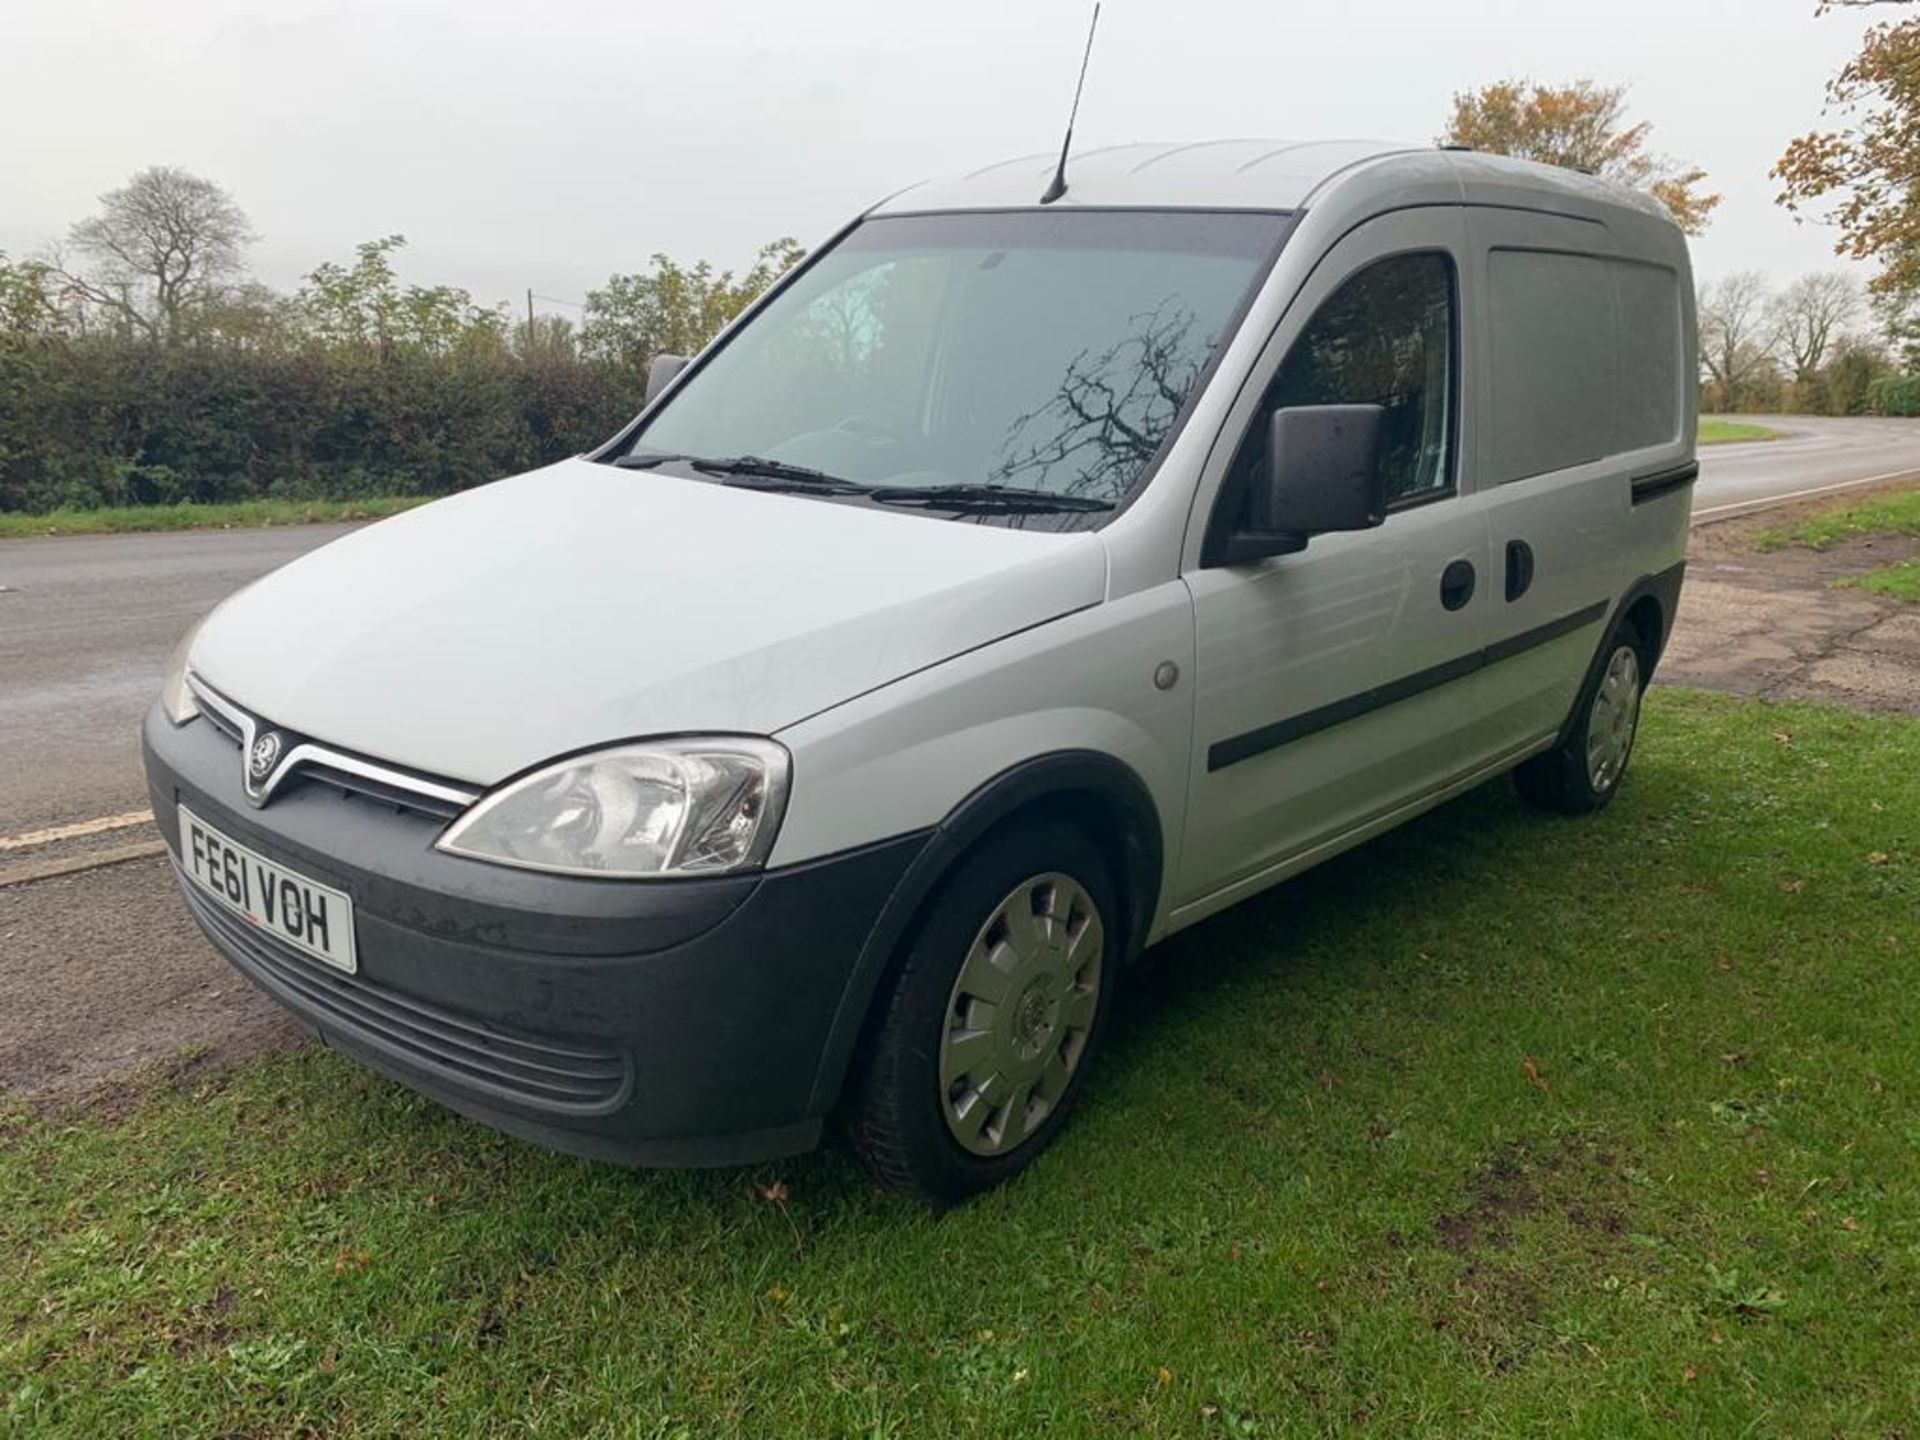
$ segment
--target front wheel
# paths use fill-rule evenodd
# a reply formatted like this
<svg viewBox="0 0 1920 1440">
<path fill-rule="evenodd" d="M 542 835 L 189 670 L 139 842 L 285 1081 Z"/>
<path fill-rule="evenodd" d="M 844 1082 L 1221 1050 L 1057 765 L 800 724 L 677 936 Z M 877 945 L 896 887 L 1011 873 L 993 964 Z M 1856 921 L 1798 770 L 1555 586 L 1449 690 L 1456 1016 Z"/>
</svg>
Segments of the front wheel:
<svg viewBox="0 0 1920 1440">
<path fill-rule="evenodd" d="M 1597 673 L 1582 690 L 1583 708 L 1577 722 L 1558 747 L 1525 761 L 1513 774 L 1521 798 L 1538 807 L 1568 814 L 1583 814 L 1598 810 L 1611 800 L 1627 767 L 1636 737 L 1646 680 L 1645 641 L 1633 624 L 1624 620 L 1616 626 L 1602 652 Z"/>
<path fill-rule="evenodd" d="M 859 1158 L 882 1183 L 940 1205 L 954 1203 L 1017 1175 L 1052 1140 L 1077 1097 L 1104 1030 L 1118 957 L 1117 903 L 1107 866 L 1097 847 L 1075 825 L 1047 817 L 1013 824 L 986 837 L 960 865 L 929 909 L 885 995 L 848 1116 L 848 1135 Z"/>
</svg>

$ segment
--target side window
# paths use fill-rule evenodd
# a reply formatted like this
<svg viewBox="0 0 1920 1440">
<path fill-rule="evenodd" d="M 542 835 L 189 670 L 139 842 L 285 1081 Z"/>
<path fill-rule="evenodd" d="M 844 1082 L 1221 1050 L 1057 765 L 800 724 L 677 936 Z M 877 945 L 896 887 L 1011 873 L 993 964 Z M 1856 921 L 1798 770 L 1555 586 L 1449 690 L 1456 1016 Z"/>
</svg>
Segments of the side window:
<svg viewBox="0 0 1920 1440">
<path fill-rule="evenodd" d="M 1386 411 L 1386 437 L 1382 461 L 1391 502 L 1447 492 L 1451 485 L 1455 287 L 1452 260 L 1438 253 L 1416 253 L 1384 258 L 1351 277 L 1325 301 L 1287 353 L 1268 388 L 1254 422 L 1235 459 L 1227 490 L 1243 506 L 1254 476 L 1265 467 L 1269 416 L 1280 408 L 1336 404 L 1379 404 Z"/>
</svg>

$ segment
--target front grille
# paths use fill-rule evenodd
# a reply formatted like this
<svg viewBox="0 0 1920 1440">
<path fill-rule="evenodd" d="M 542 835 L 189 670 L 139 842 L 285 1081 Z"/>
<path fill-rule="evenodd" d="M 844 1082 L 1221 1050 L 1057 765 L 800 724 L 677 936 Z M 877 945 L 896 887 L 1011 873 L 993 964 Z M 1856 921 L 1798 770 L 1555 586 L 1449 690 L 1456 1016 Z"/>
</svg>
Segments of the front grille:
<svg viewBox="0 0 1920 1440">
<path fill-rule="evenodd" d="M 631 1079 L 625 1056 L 518 1034 L 452 1014 L 419 999 L 402 996 L 359 977 L 334 972 L 212 901 L 176 869 L 176 876 L 195 919 L 237 967 L 319 1025 L 440 1078 L 453 1088 L 552 1112 L 584 1115 L 609 1112 L 625 1100 Z"/>
<path fill-rule="evenodd" d="M 408 810 L 440 820 L 450 820 L 463 813 L 466 806 L 348 772 L 319 761 L 307 761 L 300 767 L 299 778 L 324 784 L 350 798 L 357 795 L 377 800 L 401 810 Z"/>
<path fill-rule="evenodd" d="M 284 767 L 289 782 L 318 781 L 348 798 L 360 796 L 442 821 L 454 819 L 479 798 L 479 792 L 458 783 L 426 775 L 297 736 L 291 736 L 293 751 Z M 201 702 L 200 711 L 209 724 L 240 751 L 242 763 L 255 731 L 267 727 L 261 718 L 218 693 L 195 675 L 188 680 Z"/>
</svg>

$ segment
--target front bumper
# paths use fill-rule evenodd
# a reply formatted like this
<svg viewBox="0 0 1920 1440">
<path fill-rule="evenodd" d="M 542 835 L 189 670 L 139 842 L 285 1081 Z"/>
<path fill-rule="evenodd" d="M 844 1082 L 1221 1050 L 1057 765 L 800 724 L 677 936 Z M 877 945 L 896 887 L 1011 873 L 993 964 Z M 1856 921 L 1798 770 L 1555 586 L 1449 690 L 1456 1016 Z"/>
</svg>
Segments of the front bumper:
<svg viewBox="0 0 1920 1440">
<path fill-rule="evenodd" d="M 154 818 L 178 860 L 180 802 L 239 841 L 353 897 L 359 972 L 351 977 L 329 970 L 183 886 L 189 908 L 217 950 L 332 1045 L 455 1110 L 506 1132 L 567 1152 L 641 1165 L 731 1164 L 795 1153 L 817 1145 L 824 1123 L 821 1078 L 858 955 L 925 836 L 907 836 L 826 860 L 752 876 L 654 882 L 606 881 L 545 875 L 444 855 L 431 848 L 445 822 L 306 779 L 289 786 L 261 810 L 244 801 L 238 748 L 202 719 L 176 728 L 155 708 L 144 723 L 143 746 Z"/>
</svg>

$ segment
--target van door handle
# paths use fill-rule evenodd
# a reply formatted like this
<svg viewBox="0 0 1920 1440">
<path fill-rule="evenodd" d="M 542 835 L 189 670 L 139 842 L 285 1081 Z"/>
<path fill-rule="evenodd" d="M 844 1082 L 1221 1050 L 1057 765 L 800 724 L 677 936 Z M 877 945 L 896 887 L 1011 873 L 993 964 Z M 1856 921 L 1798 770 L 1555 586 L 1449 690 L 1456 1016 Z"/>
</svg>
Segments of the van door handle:
<svg viewBox="0 0 1920 1440">
<path fill-rule="evenodd" d="M 1521 540 L 1510 540 L 1506 546 L 1505 598 L 1509 602 L 1517 601 L 1530 587 L 1534 576 L 1534 555 L 1529 545 Z"/>
<path fill-rule="evenodd" d="M 1469 602 L 1475 590 L 1476 573 L 1472 564 L 1464 559 L 1457 559 L 1446 566 L 1441 578 L 1440 587 L 1442 604 L 1448 611 L 1457 611 Z"/>
</svg>

